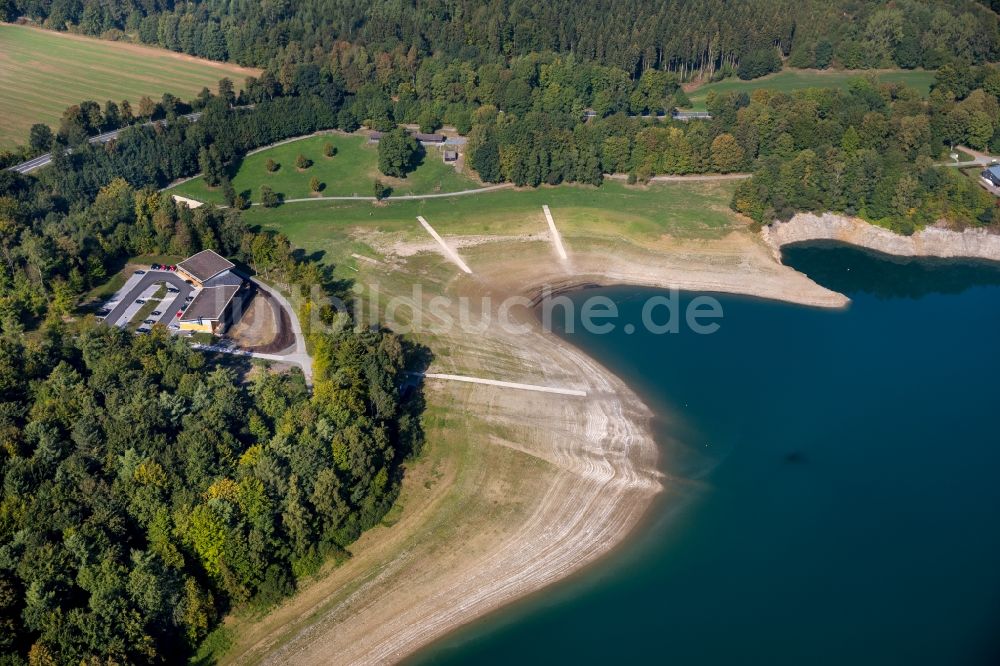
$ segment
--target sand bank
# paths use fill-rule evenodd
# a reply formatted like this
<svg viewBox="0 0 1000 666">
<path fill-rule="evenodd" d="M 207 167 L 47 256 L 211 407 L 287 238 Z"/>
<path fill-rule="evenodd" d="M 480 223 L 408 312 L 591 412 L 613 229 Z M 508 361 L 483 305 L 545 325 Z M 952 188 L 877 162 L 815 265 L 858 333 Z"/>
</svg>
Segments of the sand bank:
<svg viewBox="0 0 1000 666">
<path fill-rule="evenodd" d="M 495 326 L 476 336 L 461 332 L 429 335 L 422 339 L 437 355 L 429 371 L 573 389 L 587 397 L 544 394 L 482 384 L 427 381 L 429 436 L 435 440 L 425 459 L 408 469 L 400 519 L 393 526 L 371 530 L 353 547 L 354 558 L 315 581 L 273 613 L 242 630 L 226 661 L 307 664 L 389 663 L 401 659 L 456 628 L 583 569 L 623 542 L 640 521 L 655 495 L 665 487 L 688 482 L 666 476 L 657 467 L 658 449 L 651 436 L 649 408 L 619 378 L 533 321 L 530 332 L 516 334 Z M 651 246 L 569 244 L 567 262 L 556 257 L 545 233 L 531 240 L 486 238 L 462 245 L 462 253 L 475 275 L 464 275 L 420 241 L 422 253 L 397 245 L 384 248 L 386 261 L 363 266 L 365 279 L 402 292 L 419 277 L 427 300 L 436 295 L 465 296 L 477 304 L 487 295 L 496 304 L 509 295 L 534 298 L 544 290 L 564 290 L 587 284 L 627 284 L 751 295 L 816 306 L 842 307 L 848 300 L 775 261 L 768 246 L 742 230 L 716 240 L 681 240 L 664 237 Z M 452 446 L 437 458 L 434 446 Z"/>
</svg>

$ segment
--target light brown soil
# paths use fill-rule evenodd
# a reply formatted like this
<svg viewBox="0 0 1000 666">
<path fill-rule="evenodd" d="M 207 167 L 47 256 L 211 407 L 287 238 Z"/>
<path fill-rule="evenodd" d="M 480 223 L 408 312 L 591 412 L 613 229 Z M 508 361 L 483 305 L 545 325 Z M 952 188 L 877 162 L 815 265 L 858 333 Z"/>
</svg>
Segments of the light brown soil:
<svg viewBox="0 0 1000 666">
<path fill-rule="evenodd" d="M 288 315 L 280 305 L 265 292 L 258 290 L 237 323 L 227 332 L 227 336 L 235 341 L 240 348 L 248 351 L 262 353 L 279 353 L 294 344 L 294 335 Z"/>
<path fill-rule="evenodd" d="M 600 560 L 635 528 L 657 491 L 688 481 L 663 477 L 656 467 L 657 449 L 650 435 L 648 408 L 623 382 L 577 349 L 541 329 L 537 320 L 529 316 L 530 331 L 518 334 L 493 325 L 478 335 L 459 330 L 415 334 L 437 354 L 430 371 L 585 390 L 586 398 L 426 380 L 428 451 L 409 467 L 394 526 L 370 530 L 350 549 L 354 556 L 340 568 L 330 569 L 273 613 L 259 620 L 233 622 L 234 645 L 225 658 L 226 663 L 379 664 L 397 661 L 453 629 Z M 431 251 L 414 254 L 400 245 L 393 261 L 359 264 L 364 283 L 378 282 L 383 294 L 409 294 L 414 279 L 423 283 L 425 305 L 437 295 L 468 296 L 474 307 L 484 295 L 493 299 L 472 316 L 491 311 L 507 295 L 536 296 L 546 284 L 558 290 L 589 283 L 627 283 L 749 294 L 829 307 L 843 306 L 847 300 L 774 261 L 769 248 L 745 231 L 714 241 L 681 241 L 664 237 L 657 247 L 636 248 L 624 242 L 569 248 L 570 260 L 564 265 L 556 259 L 544 232 L 535 240 L 485 240 L 463 246 L 463 257 L 476 274 L 466 277 Z"/>
<path fill-rule="evenodd" d="M 258 293 L 252 298 L 237 322 L 227 332 L 227 336 L 235 341 L 241 348 L 248 349 L 269 343 L 274 339 L 276 331 L 276 319 L 269 302 Z"/>
<path fill-rule="evenodd" d="M 276 309 L 278 320 L 276 336 L 269 343 L 252 348 L 250 351 L 261 353 L 280 353 L 285 351 L 294 346 L 295 342 L 294 334 L 289 316 L 286 310 L 277 305 L 273 300 L 268 297 L 268 302 Z"/>
</svg>

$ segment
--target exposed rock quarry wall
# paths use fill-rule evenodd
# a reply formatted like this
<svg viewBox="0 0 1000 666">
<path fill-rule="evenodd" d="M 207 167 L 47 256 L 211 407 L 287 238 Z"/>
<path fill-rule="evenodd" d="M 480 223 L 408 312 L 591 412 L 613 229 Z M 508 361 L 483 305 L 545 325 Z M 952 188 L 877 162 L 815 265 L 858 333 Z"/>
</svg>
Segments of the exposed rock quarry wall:
<svg viewBox="0 0 1000 666">
<path fill-rule="evenodd" d="M 778 254 L 783 246 L 795 243 L 815 241 L 837 241 L 891 255 L 909 257 L 965 258 L 1000 261 L 1000 235 L 988 233 L 981 229 L 971 229 L 960 232 L 933 227 L 925 229 L 911 236 L 902 236 L 859 219 L 827 213 L 822 215 L 808 214 L 798 214 L 787 222 L 776 222 L 760 232 L 765 242 Z"/>
</svg>

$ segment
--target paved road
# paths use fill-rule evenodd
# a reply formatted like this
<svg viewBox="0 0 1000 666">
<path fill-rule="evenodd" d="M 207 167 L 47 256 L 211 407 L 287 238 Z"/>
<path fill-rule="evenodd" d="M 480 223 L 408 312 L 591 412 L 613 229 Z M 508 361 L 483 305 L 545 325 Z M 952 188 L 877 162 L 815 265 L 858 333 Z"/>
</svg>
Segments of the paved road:
<svg viewBox="0 0 1000 666">
<path fill-rule="evenodd" d="M 975 158 L 970 161 L 960 162 L 956 162 L 952 160 L 940 164 L 937 166 L 946 166 L 964 168 L 978 166 L 990 166 L 1000 162 L 1000 157 L 991 155 L 978 151 L 972 149 L 965 146 L 955 146 L 955 149 L 959 149 L 971 155 Z"/>
<path fill-rule="evenodd" d="M 161 282 L 165 282 L 178 290 L 173 299 L 169 301 L 170 293 L 165 297 L 161 304 L 170 303 L 164 307 L 157 307 L 163 313 L 158 319 L 159 323 L 167 324 L 171 323 L 180 307 L 193 290 L 192 286 L 186 283 L 177 273 L 169 271 L 149 270 L 144 274 L 131 276 L 113 298 L 111 302 L 116 303 L 110 313 L 105 317 L 104 321 L 111 325 L 116 325 L 127 313 L 133 315 L 140 306 L 129 311 L 137 299 L 149 288 Z"/>
<path fill-rule="evenodd" d="M 124 309 L 116 306 L 113 319 L 105 320 L 107 324 L 122 328 L 126 327 L 136 316 L 145 303 L 154 300 L 153 297 L 159 286 L 153 284 L 130 292 L 130 296 L 132 300 L 119 302 Z M 137 303 L 136 300 L 142 300 L 144 303 Z"/>
<path fill-rule="evenodd" d="M 753 174 L 747 173 L 732 173 L 728 174 L 702 174 L 680 175 L 661 175 L 650 177 L 650 182 L 704 182 L 719 181 L 742 180 L 751 178 Z M 628 174 L 606 174 L 605 178 L 617 180 L 628 180 Z"/>
<path fill-rule="evenodd" d="M 384 198 L 385 201 L 398 201 L 436 199 L 481 194 L 515 187 L 513 183 L 503 183 L 495 185 L 447 193 L 439 193 L 420 195 L 394 195 Z M 740 180 L 750 178 L 753 174 L 745 173 L 726 174 L 661 175 L 651 177 L 651 182 L 699 182 Z M 323 201 L 376 201 L 375 196 L 319 196 L 315 197 L 283 199 L 282 203 L 286 204 Z M 606 174 L 605 178 L 617 180 L 624 180 L 628 179 L 628 174 Z M 253 202 L 251 206 L 260 206 L 260 202 Z M 170 192 L 170 187 L 163 191 Z M 218 208 L 227 208 L 226 205 Z"/>
<path fill-rule="evenodd" d="M 51 153 L 46 153 L 14 166 L 7 169 L 23 174 L 30 173 L 51 163 L 52 159 Z M 671 116 L 676 120 L 711 119 L 711 115 L 707 112 L 675 111 Z M 102 144 L 116 139 L 124 128 L 120 128 L 90 138 L 89 143 L 94 144 Z M 449 137 L 442 143 L 426 144 L 433 145 L 461 146 L 467 143 L 466 137 L 458 136 L 456 137 Z M 195 123 L 202 116 L 201 111 L 181 116 Z M 596 116 L 596 112 L 587 109 L 584 114 L 584 118 L 591 118 Z M 653 114 L 631 117 L 652 118 L 661 118 L 666 116 Z M 146 122 L 142 125 L 166 124 L 165 120 Z M 272 145 L 277 145 L 296 140 L 301 137 L 297 137 Z M 247 154 L 252 154 L 268 147 L 263 147 Z M 249 108 L 254 105 L 249 106 L 240 108 Z"/>
<path fill-rule="evenodd" d="M 440 193 L 421 195 L 396 195 L 387 197 L 383 200 L 390 201 L 434 199 L 485 193 L 514 187 L 513 183 L 503 183 L 496 185 L 488 186 L 481 188 L 471 189 L 448 193 Z M 314 201 L 347 200 L 372 201 L 377 199 L 373 196 L 321 196 L 316 197 L 285 199 L 283 203 L 294 203 Z M 258 202 L 250 205 L 257 206 L 262 205 Z"/>
<path fill-rule="evenodd" d="M 22 174 L 26 174 L 48 165 L 52 160 L 52 153 L 47 153 L 27 161 L 14 166 L 8 169 Z M 92 137 L 88 141 L 92 144 L 103 144 L 116 139 L 125 128 L 120 128 Z M 181 116 L 192 122 L 196 122 L 201 116 L 201 112 L 197 112 Z M 143 125 L 166 124 L 166 120 L 161 120 L 144 123 Z"/>
<path fill-rule="evenodd" d="M 675 120 L 682 121 L 686 121 L 694 119 L 701 119 L 710 120 L 712 117 L 710 113 L 706 111 L 673 111 L 671 117 Z M 627 117 L 648 119 L 657 118 L 666 118 L 668 114 L 629 114 Z M 583 115 L 584 119 L 589 119 L 597 117 L 597 112 L 588 109 L 584 111 Z"/>
<path fill-rule="evenodd" d="M 249 278 L 256 287 L 270 296 L 283 308 L 287 311 L 292 326 L 295 343 L 294 347 L 290 353 L 281 354 L 253 352 L 237 347 L 232 340 L 223 340 L 215 344 L 207 345 L 192 342 L 192 348 L 206 351 L 260 359 L 297 365 L 303 372 L 307 386 L 313 387 L 312 359 L 308 353 L 305 338 L 295 310 L 285 297 L 281 293 L 253 277 Z"/>
<path fill-rule="evenodd" d="M 283 355 L 255 354 L 256 357 L 262 358 L 277 357 L 273 359 L 296 364 L 302 369 L 307 385 L 311 387 L 313 383 L 312 360 L 308 352 L 305 337 L 295 309 L 287 299 L 277 290 L 257 279 L 251 277 L 250 279 L 257 288 L 271 296 L 288 314 L 295 340 L 295 348 L 291 354 Z"/>
</svg>

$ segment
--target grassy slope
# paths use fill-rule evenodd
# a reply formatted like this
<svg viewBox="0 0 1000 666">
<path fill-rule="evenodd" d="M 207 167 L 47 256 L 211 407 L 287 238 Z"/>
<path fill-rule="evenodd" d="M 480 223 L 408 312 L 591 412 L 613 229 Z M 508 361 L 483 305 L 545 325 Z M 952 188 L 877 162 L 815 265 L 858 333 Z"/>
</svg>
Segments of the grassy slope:
<svg viewBox="0 0 1000 666">
<path fill-rule="evenodd" d="M 322 252 L 338 276 L 378 287 L 383 295 L 409 294 L 411 284 L 418 281 L 428 293 L 447 293 L 457 270 L 434 251 L 408 257 L 403 265 L 357 261 L 351 253 L 382 259 L 374 244 L 392 240 L 431 241 L 414 217 L 423 214 L 447 240 L 457 235 L 521 236 L 548 232 L 540 205 L 547 203 L 570 251 L 600 243 L 603 250 L 662 242 L 663 236 L 717 238 L 740 225 L 728 207 L 735 183 L 662 183 L 636 189 L 611 180 L 599 188 L 570 186 L 529 190 L 507 190 L 473 196 L 374 205 L 367 202 L 321 202 L 284 205 L 275 209 L 254 208 L 244 213 L 248 222 L 288 233 L 293 245 L 309 252 Z M 472 537 L 524 519 L 523 511 L 534 507 L 523 499 L 539 496 L 538 486 L 550 479 L 540 459 L 495 442 L 518 441 L 525 434 L 507 429 L 506 423 L 478 418 L 479 406 L 465 402 L 470 393 L 447 385 L 428 385 L 428 407 L 422 418 L 428 441 L 418 459 L 408 463 L 401 496 L 387 518 L 350 547 L 352 558 L 338 567 L 330 564 L 288 604 L 264 616 L 250 612 L 233 616 L 214 633 L 201 655 L 224 664 L 257 663 L 261 655 L 253 646 L 268 631 L 278 628 L 282 634 L 272 650 L 310 626 L 324 630 L 324 613 L 363 588 L 392 573 L 386 564 L 418 552 L 414 566 L 419 568 L 426 552 L 447 554 L 467 547 Z M 504 379 L 527 372 L 521 357 L 512 358 L 491 348 L 488 360 L 479 366 L 478 356 L 426 332 L 419 341 L 432 346 L 438 363 L 452 372 Z M 476 270 L 478 256 L 515 251 L 522 260 L 552 261 L 551 251 L 543 244 L 498 243 L 459 250 Z"/>
<path fill-rule="evenodd" d="M 480 235 L 513 236 L 544 233 L 547 229 L 540 206 L 549 204 L 567 247 L 589 243 L 595 239 L 616 241 L 627 236 L 632 243 L 657 240 L 665 234 L 683 237 L 708 238 L 720 236 L 733 225 L 733 217 L 728 205 L 735 183 L 660 183 L 643 188 L 629 187 L 611 180 L 599 188 L 583 186 L 564 186 L 524 190 L 503 190 L 484 194 L 444 199 L 393 202 L 379 207 L 367 202 L 310 202 L 285 205 L 275 209 L 254 208 L 244 213 L 247 222 L 286 233 L 294 246 L 324 253 L 324 260 L 341 266 L 358 267 L 352 253 L 374 257 L 380 253 L 364 240 L 367 233 L 399 234 L 401 239 L 429 239 L 415 218 L 421 214 L 443 235 Z"/>
<path fill-rule="evenodd" d="M 738 91 L 751 92 L 758 89 L 767 88 L 787 92 L 812 87 L 832 87 L 845 88 L 851 79 L 871 73 L 866 70 L 803 70 L 787 69 L 778 73 L 750 81 L 744 81 L 737 79 L 729 79 L 701 86 L 688 94 L 694 110 L 704 110 L 707 94 L 713 90 L 719 93 Z M 888 82 L 901 82 L 918 89 L 925 95 L 934 79 L 934 72 L 917 70 L 876 71 L 879 81 Z"/>
<path fill-rule="evenodd" d="M 257 71 L 226 64 L 197 59 L 154 48 L 87 38 L 21 26 L 0 23 L 0 148 L 25 143 L 31 125 L 40 121 L 56 128 L 64 108 L 90 98 L 102 104 L 109 99 L 119 102 L 127 98 L 134 106 L 144 94 L 158 100 L 165 91 L 188 100 L 205 86 L 214 90 L 219 79 L 228 76 L 239 87 L 247 75 Z"/>
<path fill-rule="evenodd" d="M 379 173 L 377 167 L 377 145 L 367 143 L 366 137 L 332 134 L 310 137 L 284 144 L 250 155 L 234 168 L 231 177 L 236 192 L 248 192 L 252 201 L 259 201 L 260 185 L 267 184 L 287 198 L 302 198 L 313 196 L 308 184 L 313 176 L 317 177 L 325 185 L 322 196 L 373 196 L 373 181 L 377 178 L 392 187 L 394 194 L 420 194 L 458 191 L 480 186 L 474 181 L 456 172 L 455 168 L 443 163 L 439 148 L 429 146 L 422 164 L 404 179 L 389 178 Z M 221 188 L 209 189 L 200 177 L 175 186 L 171 191 L 200 201 L 223 203 Z M 314 161 L 310 168 L 300 171 L 294 166 L 299 153 Z M 337 146 L 337 154 L 331 158 L 324 157 L 323 148 L 327 142 Z M 264 166 L 267 159 L 274 159 L 280 166 L 277 172 L 269 173 Z"/>
</svg>

